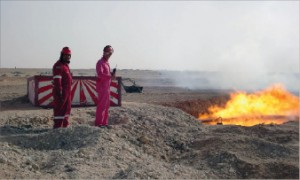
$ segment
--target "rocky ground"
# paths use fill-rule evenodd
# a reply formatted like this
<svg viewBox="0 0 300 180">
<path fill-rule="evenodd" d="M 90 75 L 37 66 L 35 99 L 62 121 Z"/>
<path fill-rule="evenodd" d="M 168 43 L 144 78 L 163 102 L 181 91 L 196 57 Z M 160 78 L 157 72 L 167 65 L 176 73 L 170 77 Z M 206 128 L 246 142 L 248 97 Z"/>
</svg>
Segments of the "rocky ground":
<svg viewBox="0 0 300 180">
<path fill-rule="evenodd" d="M 102 179 L 106 178 L 127 179 L 230 179 L 252 178 L 259 179 L 299 179 L 299 121 L 292 121 L 279 125 L 265 125 L 261 124 L 249 127 L 230 125 L 217 125 L 213 126 L 203 124 L 192 115 L 178 108 L 178 103 L 184 101 L 186 105 L 194 103 L 186 103 L 197 98 L 197 102 L 203 102 L 201 107 L 204 112 L 211 102 L 222 104 L 226 100 L 227 92 L 216 90 L 193 90 L 163 86 L 152 86 L 150 79 L 147 87 L 146 83 L 144 93 L 138 94 L 123 94 L 123 102 L 121 107 L 111 107 L 109 121 L 113 128 L 105 129 L 94 127 L 95 107 L 73 108 L 71 115 L 71 127 L 63 129 L 52 129 L 52 110 L 31 106 L 26 97 L 26 77 L 38 72 L 34 70 L 22 71 L 20 76 L 16 76 L 8 70 L 1 72 L 0 85 L 1 114 L 0 119 L 0 178 L 5 179 L 56 179 L 60 178 L 75 179 Z M 140 79 L 156 72 L 125 72 L 134 79 L 136 73 Z"/>
</svg>

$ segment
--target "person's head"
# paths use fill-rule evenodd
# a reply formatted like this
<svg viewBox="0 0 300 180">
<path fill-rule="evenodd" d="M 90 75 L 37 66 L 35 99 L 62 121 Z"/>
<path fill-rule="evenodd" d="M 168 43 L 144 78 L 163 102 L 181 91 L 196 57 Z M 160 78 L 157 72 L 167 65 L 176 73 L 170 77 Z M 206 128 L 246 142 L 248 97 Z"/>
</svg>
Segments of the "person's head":
<svg viewBox="0 0 300 180">
<path fill-rule="evenodd" d="M 68 63 L 69 64 L 70 63 L 71 55 L 71 49 L 70 51 L 69 47 L 64 47 L 61 51 L 60 57 L 60 61 L 62 61 L 64 63 Z"/>
<path fill-rule="evenodd" d="M 104 47 L 103 52 L 103 56 L 105 59 L 109 59 L 112 54 L 113 54 L 114 50 L 112 47 L 113 46 L 108 45 Z"/>
</svg>

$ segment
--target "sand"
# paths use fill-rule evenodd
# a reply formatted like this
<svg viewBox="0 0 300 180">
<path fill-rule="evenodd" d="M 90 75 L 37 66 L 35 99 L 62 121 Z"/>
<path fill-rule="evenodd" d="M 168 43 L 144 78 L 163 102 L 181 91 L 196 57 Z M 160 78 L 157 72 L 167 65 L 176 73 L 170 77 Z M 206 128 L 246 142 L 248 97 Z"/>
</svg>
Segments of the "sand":
<svg viewBox="0 0 300 180">
<path fill-rule="evenodd" d="M 101 179 L 105 178 L 128 179 L 230 179 L 252 178 L 259 179 L 273 178 L 288 179 L 299 179 L 299 121 L 290 121 L 280 125 L 273 124 L 269 125 L 260 124 L 250 127 L 231 125 L 205 125 L 186 110 L 192 107 L 178 109 L 178 103 L 193 105 L 198 102 L 199 112 L 205 112 L 210 104 L 223 104 L 228 98 L 228 91 L 213 89 L 194 90 L 177 87 L 160 73 L 155 71 L 127 70 L 118 71 L 119 76 L 131 78 L 135 80 L 137 84 L 144 86 L 144 92 L 136 94 L 126 94 L 122 89 L 122 107 L 110 107 L 109 123 L 114 127 L 110 129 L 105 129 L 94 127 L 95 107 L 72 108 L 71 119 L 71 126 L 64 129 L 52 129 L 52 109 L 45 109 L 32 106 L 27 99 L 27 78 L 33 75 L 43 74 L 48 75 L 51 71 L 47 69 L 1 69 L 0 76 L 0 101 L 1 105 L 0 128 L 0 179 L 7 179 L 15 178 L 22 179 Z M 94 70 L 73 70 L 74 75 L 94 75 Z"/>
</svg>

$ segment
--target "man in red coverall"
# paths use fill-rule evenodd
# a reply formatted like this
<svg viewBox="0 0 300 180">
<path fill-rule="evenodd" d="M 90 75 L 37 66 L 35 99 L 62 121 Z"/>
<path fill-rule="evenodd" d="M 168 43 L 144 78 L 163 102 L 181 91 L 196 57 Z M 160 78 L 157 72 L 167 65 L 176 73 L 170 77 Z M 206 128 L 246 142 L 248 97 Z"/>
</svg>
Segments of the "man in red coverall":
<svg viewBox="0 0 300 180">
<path fill-rule="evenodd" d="M 97 77 L 96 86 L 96 90 L 98 94 L 98 100 L 97 104 L 96 115 L 95 126 L 111 128 L 112 127 L 108 125 L 108 113 L 110 105 L 110 89 L 111 79 L 115 79 L 115 68 L 113 72 L 110 72 L 110 67 L 109 62 L 108 64 L 109 59 L 114 51 L 112 47 L 108 45 L 104 47 L 103 51 L 103 55 L 101 59 L 97 62 L 96 67 Z"/>
<path fill-rule="evenodd" d="M 69 123 L 68 119 L 69 119 L 71 108 L 71 90 L 72 78 L 68 64 L 70 63 L 71 55 L 71 51 L 68 47 L 64 47 L 61 52 L 59 60 L 54 64 L 53 69 L 53 86 L 54 108 L 54 123 L 53 128 L 68 127 Z"/>
</svg>

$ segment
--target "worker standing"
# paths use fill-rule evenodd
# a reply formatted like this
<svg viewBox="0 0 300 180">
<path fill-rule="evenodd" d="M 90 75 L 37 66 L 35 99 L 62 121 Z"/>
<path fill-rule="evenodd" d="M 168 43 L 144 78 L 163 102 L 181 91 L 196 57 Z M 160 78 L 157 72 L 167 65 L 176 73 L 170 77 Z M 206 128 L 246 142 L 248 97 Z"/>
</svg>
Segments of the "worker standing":
<svg viewBox="0 0 300 180">
<path fill-rule="evenodd" d="M 115 77 L 115 72 L 116 72 L 115 68 L 113 72 L 110 71 L 110 69 L 109 60 L 114 51 L 112 47 L 108 45 L 104 47 L 103 51 L 103 55 L 101 59 L 97 62 L 96 67 L 97 77 L 96 86 L 96 90 L 98 94 L 98 99 L 97 104 L 96 115 L 95 126 L 111 128 L 112 127 L 108 125 L 108 116 L 110 104 L 110 88 L 111 80 L 116 78 Z"/>
<path fill-rule="evenodd" d="M 61 52 L 59 60 L 55 63 L 52 70 L 53 72 L 53 92 L 54 102 L 53 100 L 54 106 L 54 123 L 53 128 L 68 127 L 69 123 L 69 118 L 71 110 L 71 92 L 72 76 L 68 64 L 70 63 L 71 55 L 71 51 L 68 47 L 64 47 Z"/>
</svg>

